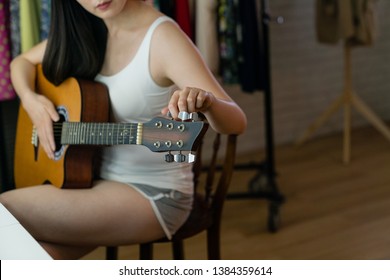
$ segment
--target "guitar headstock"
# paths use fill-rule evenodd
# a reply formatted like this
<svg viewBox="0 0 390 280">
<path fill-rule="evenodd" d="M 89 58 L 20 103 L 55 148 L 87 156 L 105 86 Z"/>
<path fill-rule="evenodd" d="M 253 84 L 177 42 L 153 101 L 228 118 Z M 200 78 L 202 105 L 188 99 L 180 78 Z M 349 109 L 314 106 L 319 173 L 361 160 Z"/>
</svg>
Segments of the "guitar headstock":
<svg viewBox="0 0 390 280">
<path fill-rule="evenodd" d="M 189 152 L 196 151 L 200 143 L 203 136 L 207 130 L 208 126 L 207 122 L 190 120 L 184 121 L 178 121 L 162 117 L 157 117 L 146 123 L 143 123 L 142 136 L 142 144 L 154 152 L 168 152 L 165 158 L 167 162 L 173 162 L 171 161 L 182 162 L 187 161 L 192 162 L 191 158 L 193 154 L 189 154 L 188 161 L 182 153 L 184 151 Z M 172 155 L 171 152 L 179 152 L 179 154 Z"/>
</svg>

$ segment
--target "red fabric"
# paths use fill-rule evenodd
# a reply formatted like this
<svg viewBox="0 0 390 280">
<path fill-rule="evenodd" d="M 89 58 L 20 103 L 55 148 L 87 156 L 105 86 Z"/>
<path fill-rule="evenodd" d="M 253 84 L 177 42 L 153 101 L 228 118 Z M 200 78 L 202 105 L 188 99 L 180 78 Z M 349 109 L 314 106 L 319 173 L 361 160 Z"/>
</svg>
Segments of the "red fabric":
<svg viewBox="0 0 390 280">
<path fill-rule="evenodd" d="M 0 101 L 8 100 L 14 98 L 16 95 L 11 84 L 10 75 L 10 66 L 11 58 L 10 49 L 9 16 L 9 6 L 7 0 L 0 0 Z"/>
<path fill-rule="evenodd" d="M 189 37 L 193 40 L 194 40 L 192 27 L 191 20 L 189 2 L 188 0 L 176 0 L 176 9 L 175 7 L 176 13 L 176 20 L 179 25 L 188 36 Z"/>
</svg>

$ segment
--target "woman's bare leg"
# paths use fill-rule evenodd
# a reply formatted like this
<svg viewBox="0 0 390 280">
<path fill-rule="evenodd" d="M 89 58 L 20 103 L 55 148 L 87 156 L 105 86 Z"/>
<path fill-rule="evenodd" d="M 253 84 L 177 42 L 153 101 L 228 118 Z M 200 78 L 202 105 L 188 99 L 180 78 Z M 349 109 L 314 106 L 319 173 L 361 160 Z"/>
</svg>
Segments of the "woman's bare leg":
<svg viewBox="0 0 390 280">
<path fill-rule="evenodd" d="M 164 233 L 148 200 L 128 185 L 109 181 L 98 181 L 93 188 L 76 190 L 58 189 L 48 185 L 19 189 L 1 194 L 0 200 L 8 209 L 45 249 L 55 258 L 78 258 L 98 246 L 133 244 L 145 242 L 163 237 Z"/>
</svg>

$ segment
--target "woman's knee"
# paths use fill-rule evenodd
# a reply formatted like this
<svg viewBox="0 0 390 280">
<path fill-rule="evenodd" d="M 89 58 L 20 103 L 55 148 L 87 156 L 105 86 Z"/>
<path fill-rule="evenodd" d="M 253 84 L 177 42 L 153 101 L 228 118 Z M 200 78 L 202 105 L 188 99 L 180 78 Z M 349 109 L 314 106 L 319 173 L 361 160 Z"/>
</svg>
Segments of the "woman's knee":
<svg viewBox="0 0 390 280">
<path fill-rule="evenodd" d="M 10 191 L 6 191 L 8 192 L 0 193 L 0 202 L 4 207 L 9 208 L 6 206 L 10 203 L 8 203 L 10 199 L 10 194 L 9 196 Z"/>
</svg>

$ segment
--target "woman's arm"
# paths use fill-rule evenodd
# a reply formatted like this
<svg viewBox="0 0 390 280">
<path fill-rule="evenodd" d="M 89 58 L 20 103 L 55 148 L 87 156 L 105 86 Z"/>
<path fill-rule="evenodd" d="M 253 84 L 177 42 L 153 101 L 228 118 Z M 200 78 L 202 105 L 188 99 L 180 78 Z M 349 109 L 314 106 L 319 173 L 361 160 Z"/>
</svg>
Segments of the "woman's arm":
<svg viewBox="0 0 390 280">
<path fill-rule="evenodd" d="M 11 78 L 13 86 L 21 101 L 23 108 L 25 109 L 37 130 L 40 142 L 50 159 L 54 157 L 55 144 L 54 140 L 52 124 L 53 121 L 57 121 L 59 117 L 51 101 L 45 97 L 36 93 L 35 90 L 36 66 L 37 64 L 42 63 L 46 45 L 46 40 L 34 47 L 30 50 L 17 56 L 11 63 Z"/>
<path fill-rule="evenodd" d="M 239 106 L 233 101 L 220 85 L 206 65 L 199 52 L 193 44 L 179 28 L 176 24 L 170 23 L 166 23 L 156 30 L 152 43 L 151 61 L 153 62 L 151 68 L 152 76 L 158 80 L 165 78 L 178 86 L 179 90 L 175 91 L 171 99 L 168 107 L 162 112 L 170 111 L 173 117 L 177 117 L 178 111 L 199 112 L 204 114 L 213 129 L 218 132 L 228 134 L 240 134 L 245 131 L 247 123 L 246 116 Z"/>
</svg>

